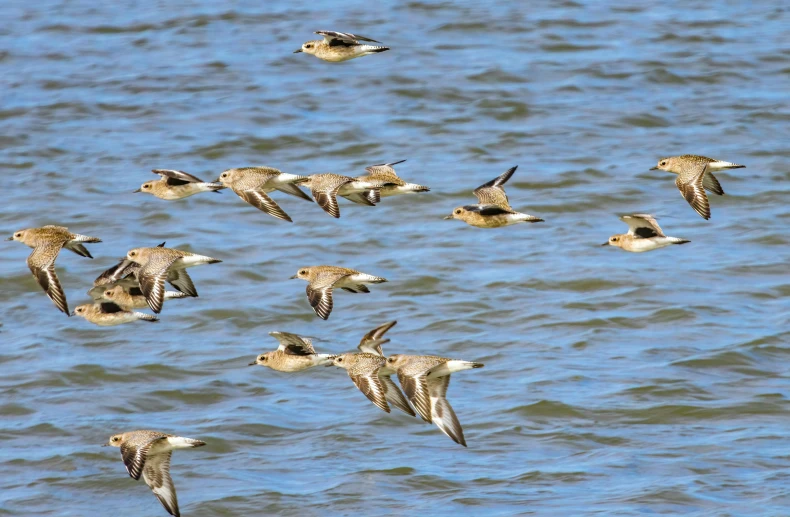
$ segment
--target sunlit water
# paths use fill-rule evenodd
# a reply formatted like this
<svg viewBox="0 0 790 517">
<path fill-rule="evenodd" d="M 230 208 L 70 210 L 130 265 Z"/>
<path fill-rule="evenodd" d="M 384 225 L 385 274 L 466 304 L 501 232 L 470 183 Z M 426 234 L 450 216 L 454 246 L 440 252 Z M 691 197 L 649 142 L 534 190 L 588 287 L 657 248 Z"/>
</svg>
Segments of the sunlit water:
<svg viewBox="0 0 790 517">
<path fill-rule="evenodd" d="M 790 504 L 787 379 L 789 352 L 788 139 L 789 14 L 781 2 L 683 3 L 469 2 L 316 2 L 298 8 L 291 2 L 12 2 L 1 5 L 0 54 L 3 189 L 0 222 L 4 232 L 56 223 L 105 241 L 90 247 L 94 261 L 64 251 L 56 264 L 71 307 L 86 302 L 91 280 L 133 247 L 160 243 L 221 258 L 224 262 L 191 270 L 201 297 L 166 303 L 161 322 L 102 329 L 58 313 L 36 284 L 24 262 L 29 250 L 15 241 L 1 245 L 0 515 L 165 515 L 148 488 L 128 478 L 117 450 L 98 447 L 114 432 L 148 427 L 201 439 L 209 445 L 173 455 L 173 474 L 184 516 L 289 515 L 785 515 Z M 277 343 L 266 334 L 274 329 L 315 336 L 318 351 L 351 351 L 365 331 L 394 318 L 385 351 L 436 354 L 484 362 L 485 368 L 454 375 L 448 395 L 466 431 L 468 450 L 455 444 L 430 425 L 396 412 L 388 416 L 369 403 L 340 369 L 322 368 L 289 376 L 246 364 Z M 250 207 L 228 191 L 170 203 L 132 192 L 158 168 L 178 168 L 210 180 L 227 167 L 262 164 L 297 174 L 325 172 L 359 175 L 367 165 L 402 159 L 401 176 L 432 187 L 431 193 L 383 200 L 375 209 L 341 201 L 342 219 L 334 220 L 311 203 L 277 193 L 272 195 L 296 222 L 280 222 Z M 689 152 L 746 164 L 747 168 L 718 175 L 727 195 L 711 200 L 713 218 L 706 223 L 682 200 L 669 173 L 648 170 L 660 157 Z M 474 200 L 470 190 L 516 164 L 520 166 L 507 188 L 513 207 L 545 218 L 545 223 L 482 231 L 441 217 Z M 287 279 L 300 267 L 325 263 L 357 268 L 390 279 L 367 295 L 337 293 L 331 319 L 322 322 L 309 308 L 301 281 Z M 319 28 L 357 32 L 391 45 L 392 51 L 336 65 L 293 52 Z M 691 239 L 690 244 L 637 255 L 597 245 L 624 229 L 619 213 L 653 212 L 669 235 Z"/>
</svg>

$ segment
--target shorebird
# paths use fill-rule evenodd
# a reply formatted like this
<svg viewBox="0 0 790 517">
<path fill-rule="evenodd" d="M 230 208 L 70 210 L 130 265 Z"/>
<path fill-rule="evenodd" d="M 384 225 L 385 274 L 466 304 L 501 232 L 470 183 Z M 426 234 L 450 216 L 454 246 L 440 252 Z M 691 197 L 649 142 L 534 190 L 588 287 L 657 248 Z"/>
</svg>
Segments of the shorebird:
<svg viewBox="0 0 790 517">
<path fill-rule="evenodd" d="M 165 169 L 154 169 L 152 172 L 159 175 L 162 179 L 148 182 L 142 184 L 140 188 L 134 191 L 136 193 L 146 193 L 165 200 L 175 200 L 185 198 L 201 192 L 217 191 L 225 187 L 219 183 L 205 182 L 195 176 L 182 171 Z"/>
<path fill-rule="evenodd" d="M 283 372 L 295 372 L 305 370 L 317 366 L 331 366 L 333 356 L 328 354 L 318 354 L 314 349 L 311 339 L 290 333 L 276 331 L 268 333 L 279 341 L 279 347 L 274 351 L 267 352 L 259 355 L 249 365 L 259 365 Z"/>
<path fill-rule="evenodd" d="M 8 240 L 18 241 L 32 248 L 33 252 L 27 257 L 27 263 L 33 275 L 48 296 L 60 311 L 70 315 L 66 298 L 54 268 L 55 261 L 61 249 L 64 248 L 84 257 L 93 258 L 82 243 L 97 243 L 102 241 L 98 238 L 72 233 L 66 227 L 51 225 L 17 231 Z"/>
<path fill-rule="evenodd" d="M 690 242 L 689 240 L 673 237 L 669 237 L 665 235 L 653 216 L 646 214 L 621 215 L 620 219 L 626 223 L 629 227 L 629 231 L 625 234 L 619 234 L 611 236 L 602 246 L 614 246 L 630 252 L 644 252 L 665 247 L 674 244 L 684 244 Z"/>
<path fill-rule="evenodd" d="M 164 284 L 165 280 L 175 285 L 171 278 L 178 277 L 183 284 L 182 270 L 191 267 L 204 264 L 211 264 L 221 262 L 220 260 L 175 249 L 160 247 L 154 248 L 136 248 L 129 251 L 126 255 L 126 259 L 141 266 L 136 274 L 141 290 L 147 301 L 150 308 L 156 313 L 160 312 L 163 304 L 165 289 Z M 191 291 L 196 292 L 193 285 Z"/>
<path fill-rule="evenodd" d="M 337 287 L 353 293 L 370 293 L 365 284 L 374 284 L 388 282 L 384 278 L 371 275 L 347 268 L 322 265 L 323 266 L 303 267 L 291 279 L 302 279 L 308 282 L 306 289 L 308 299 L 316 314 L 323 319 L 327 320 L 333 308 L 333 300 L 332 296 L 333 288 Z"/>
<path fill-rule="evenodd" d="M 473 205 L 467 205 L 455 208 L 452 213 L 443 219 L 458 219 L 472 226 L 483 228 L 495 228 L 525 222 L 543 222 L 541 218 L 526 214 L 517 212 L 511 208 L 503 186 L 510 178 L 518 167 L 514 166 L 498 177 L 478 187 L 474 192 L 480 203 Z"/>
<path fill-rule="evenodd" d="M 373 206 L 380 201 L 380 189 L 384 182 L 379 181 L 361 181 L 356 178 L 330 173 L 312 175 L 301 184 L 310 189 L 314 199 L 320 207 L 335 218 L 340 218 L 340 212 L 337 200 L 338 195 L 358 204 Z"/>
<path fill-rule="evenodd" d="M 473 368 L 482 368 L 483 364 L 475 362 L 456 360 L 435 356 L 421 356 L 396 354 L 389 356 L 386 360 L 386 364 L 382 369 L 385 374 L 396 373 L 404 392 L 422 418 L 428 422 L 433 422 L 440 430 L 454 441 L 466 447 L 463 430 L 453 409 L 446 398 L 446 394 L 450 378 L 450 374 Z"/>
<path fill-rule="evenodd" d="M 401 160 L 395 162 L 373 165 L 366 168 L 367 175 L 359 176 L 356 179 L 360 181 L 375 182 L 381 182 L 380 197 L 387 197 L 396 195 L 430 191 L 429 187 L 407 182 L 400 178 L 392 166 L 405 162 L 407 160 Z"/>
<path fill-rule="evenodd" d="M 307 177 L 284 173 L 275 168 L 261 166 L 229 169 L 221 173 L 217 181 L 226 187 L 231 188 L 241 199 L 262 211 L 277 218 L 291 222 L 293 220 L 266 194 L 275 190 L 281 191 L 311 202 L 313 200 L 298 187 L 300 183 L 307 181 Z"/>
<path fill-rule="evenodd" d="M 696 155 L 680 155 L 682 156 L 669 157 L 660 159 L 657 165 L 649 170 L 662 170 L 678 174 L 675 183 L 680 192 L 694 210 L 705 219 L 710 219 L 711 213 L 706 190 L 718 195 L 724 195 L 724 191 L 712 172 L 727 169 L 743 168 L 746 166 Z"/>
<path fill-rule="evenodd" d="M 391 405 L 412 416 L 417 416 L 401 391 L 388 374 L 382 373 L 381 369 L 386 364 L 386 359 L 383 355 L 381 345 L 390 341 L 381 337 L 397 322 L 392 321 L 373 329 L 364 336 L 358 346 L 360 353 L 349 353 L 333 356 L 333 365 L 346 369 L 350 378 L 361 392 L 378 407 L 389 414 Z"/>
<path fill-rule="evenodd" d="M 324 40 L 313 40 L 305 42 L 295 53 L 306 53 L 328 62 L 340 62 L 371 54 L 383 52 L 389 50 L 389 47 L 378 45 L 372 45 L 360 42 L 381 43 L 377 41 L 363 36 L 332 31 L 317 31 L 314 33 L 323 36 Z"/>
<path fill-rule="evenodd" d="M 151 315 L 127 310 L 112 302 L 103 302 L 99 303 L 85 304 L 76 307 L 71 316 L 79 316 L 96 325 L 101 326 L 115 326 L 139 320 L 151 322 L 158 322 L 158 317 Z"/>
<path fill-rule="evenodd" d="M 113 435 L 105 446 L 120 447 L 122 458 L 128 473 L 134 480 L 139 480 L 141 476 L 168 513 L 176 517 L 180 517 L 180 513 L 175 488 L 170 475 L 170 466 L 172 451 L 178 449 L 200 447 L 206 444 L 202 441 L 149 430 L 139 430 Z"/>
</svg>

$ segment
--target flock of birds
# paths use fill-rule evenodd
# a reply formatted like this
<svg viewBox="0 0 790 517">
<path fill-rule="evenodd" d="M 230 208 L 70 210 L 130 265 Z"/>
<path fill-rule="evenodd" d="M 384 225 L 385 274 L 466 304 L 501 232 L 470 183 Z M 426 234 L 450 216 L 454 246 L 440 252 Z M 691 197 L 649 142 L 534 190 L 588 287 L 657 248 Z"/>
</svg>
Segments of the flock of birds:
<svg viewBox="0 0 790 517">
<path fill-rule="evenodd" d="M 77 306 L 71 314 L 54 266 L 62 248 L 93 259 L 85 244 L 102 242 L 99 238 L 73 233 L 63 226 L 50 225 L 17 231 L 10 238 L 34 249 L 26 261 L 37 282 L 61 312 L 82 317 L 98 326 L 112 326 L 138 321 L 157 322 L 158 316 L 135 311 L 147 307 L 159 315 L 165 300 L 199 296 L 186 268 L 222 262 L 217 259 L 160 245 L 130 249 L 122 260 L 99 275 L 88 292 L 95 302 Z M 467 446 L 461 425 L 446 396 L 451 374 L 484 366 L 480 363 L 428 355 L 383 354 L 384 334 L 395 325 L 395 321 L 379 326 L 363 336 L 356 353 L 317 354 L 310 339 L 286 332 L 270 332 L 279 343 L 278 349 L 261 354 L 249 365 L 260 365 L 282 372 L 298 372 L 321 365 L 344 368 L 358 389 L 379 408 L 389 414 L 390 406 L 434 424 L 455 442 Z M 292 175 L 271 167 L 246 167 L 224 170 L 214 182 L 206 182 L 186 172 L 168 169 L 154 169 L 161 179 L 143 183 L 136 192 L 148 193 L 164 200 L 178 200 L 200 193 L 232 189 L 243 201 L 276 218 L 291 222 L 291 218 L 268 194 L 277 190 L 308 201 L 314 201 L 331 216 L 340 218 L 338 196 L 358 204 L 374 206 L 385 197 L 431 191 L 428 187 L 402 180 L 393 167 L 403 160 L 367 167 L 365 175 L 354 177 L 336 174 Z M 170 515 L 180 516 L 175 489 L 169 472 L 172 450 L 206 445 L 202 441 L 154 431 L 142 430 L 113 435 L 106 445 L 119 447 L 128 473 L 135 481 L 142 477 Z M 677 174 L 676 186 L 693 209 L 705 219 L 710 219 L 710 206 L 706 191 L 719 195 L 725 194 L 713 172 L 745 166 L 695 155 L 662 158 L 654 168 Z M 541 218 L 514 210 L 503 187 L 518 168 L 513 167 L 473 191 L 479 203 L 457 207 L 444 219 L 457 219 L 478 228 L 497 228 L 515 224 L 542 222 Z M 337 288 L 354 293 L 369 293 L 368 285 L 388 281 L 383 278 L 344 267 L 323 265 L 300 268 L 292 278 L 305 280 L 307 298 L 316 315 L 328 320 L 333 308 L 333 290 Z M 329 62 L 338 62 L 390 50 L 372 39 L 348 33 L 317 31 L 324 39 L 309 41 L 296 50 Z M 690 241 L 665 235 L 653 216 L 646 214 L 633 214 L 620 217 L 629 227 L 628 233 L 611 236 L 605 244 L 631 252 L 643 252 Z M 400 389 L 390 376 L 397 375 Z M 166 282 L 176 290 L 166 291 Z"/>
</svg>

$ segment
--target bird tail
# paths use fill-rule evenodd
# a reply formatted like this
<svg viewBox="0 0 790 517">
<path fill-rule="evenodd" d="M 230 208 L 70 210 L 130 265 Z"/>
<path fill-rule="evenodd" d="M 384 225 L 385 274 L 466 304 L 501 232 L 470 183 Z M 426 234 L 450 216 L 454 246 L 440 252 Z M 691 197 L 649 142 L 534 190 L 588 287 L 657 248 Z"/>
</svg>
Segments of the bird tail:
<svg viewBox="0 0 790 517">
<path fill-rule="evenodd" d="M 72 241 L 80 242 L 97 243 L 102 242 L 101 239 L 94 237 L 77 234 L 74 234 Z"/>
<path fill-rule="evenodd" d="M 178 291 L 166 291 L 164 295 L 164 299 L 175 299 L 188 297 L 189 295 L 185 293 Z"/>
<path fill-rule="evenodd" d="M 691 242 L 690 240 L 680 238 L 668 237 L 666 238 L 669 239 L 672 244 L 683 244 Z"/>
<path fill-rule="evenodd" d="M 534 223 L 537 222 L 543 222 L 545 221 L 541 218 L 527 214 L 520 214 L 519 221 Z"/>
<path fill-rule="evenodd" d="M 428 377 L 441 377 L 465 370 L 477 368 L 481 368 L 484 366 L 482 363 L 459 360 L 450 360 L 429 370 Z"/>
<path fill-rule="evenodd" d="M 360 47 L 360 51 L 365 54 L 378 53 L 390 50 L 390 48 L 385 46 L 363 45 Z"/>
<path fill-rule="evenodd" d="M 415 184 L 407 184 L 402 187 L 403 191 L 412 192 L 426 192 L 430 191 L 430 188 L 426 186 Z"/>
</svg>

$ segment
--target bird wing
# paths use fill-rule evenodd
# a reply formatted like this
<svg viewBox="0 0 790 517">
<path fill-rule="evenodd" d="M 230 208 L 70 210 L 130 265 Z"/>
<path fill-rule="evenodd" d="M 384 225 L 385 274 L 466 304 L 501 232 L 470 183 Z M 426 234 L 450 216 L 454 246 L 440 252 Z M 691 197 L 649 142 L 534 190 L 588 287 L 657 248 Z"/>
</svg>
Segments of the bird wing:
<svg viewBox="0 0 790 517">
<path fill-rule="evenodd" d="M 703 178 L 703 186 L 706 190 L 718 195 L 724 195 L 723 189 L 717 179 L 712 173 L 708 171 L 705 174 Z"/>
<path fill-rule="evenodd" d="M 397 373 L 403 391 L 425 422 L 432 422 L 431 413 L 431 404 L 426 375 L 425 372 L 415 375 L 406 374 L 401 368 Z"/>
<path fill-rule="evenodd" d="M 318 287 L 308 283 L 306 290 L 307 296 L 310 303 L 316 314 L 323 319 L 327 320 L 333 308 L 332 286 Z"/>
<path fill-rule="evenodd" d="M 140 288 L 147 301 L 150 308 L 156 313 L 160 313 L 164 300 L 165 287 L 164 284 L 168 276 L 170 266 L 180 257 L 176 256 L 171 256 L 144 266 L 137 272 L 137 277 L 140 284 Z"/>
<path fill-rule="evenodd" d="M 103 302 L 99 304 L 100 306 L 100 311 L 103 313 L 108 314 L 120 312 L 124 312 L 122 308 L 116 304 L 112 302 Z"/>
<path fill-rule="evenodd" d="M 385 397 L 389 404 L 412 416 L 416 416 L 416 414 L 401 391 L 389 375 L 378 375 L 384 389 Z"/>
<path fill-rule="evenodd" d="M 710 208 L 708 199 L 704 189 L 703 182 L 707 165 L 703 165 L 699 171 L 686 174 L 680 174 L 676 180 L 676 185 L 681 193 L 693 209 L 706 220 L 710 218 Z"/>
<path fill-rule="evenodd" d="M 446 398 L 446 394 L 450 379 L 450 375 L 445 376 L 430 378 L 427 381 L 430 397 L 432 421 L 440 430 L 457 443 L 466 446 L 463 430 L 457 417 L 452 407 Z"/>
<path fill-rule="evenodd" d="M 172 515 L 177 517 L 180 515 L 175 488 L 170 473 L 170 464 L 172 451 L 165 452 L 149 456 L 145 464 L 143 471 L 143 478 L 165 509 Z"/>
<path fill-rule="evenodd" d="M 385 389 L 378 375 L 379 368 L 376 364 L 375 368 L 366 369 L 365 373 L 353 373 L 349 371 L 349 376 L 361 392 L 378 407 L 387 413 L 391 413 L 385 394 Z"/>
<path fill-rule="evenodd" d="M 309 338 L 304 338 L 295 334 L 285 332 L 273 331 L 268 334 L 278 340 L 279 344 L 278 350 L 283 351 L 290 355 L 310 355 L 316 353 Z"/>
<path fill-rule="evenodd" d="M 499 205 L 510 209 L 509 201 L 503 186 L 510 179 L 518 166 L 514 166 L 499 176 L 480 186 L 473 191 L 478 199 L 480 204 L 484 205 L 491 204 Z"/>
<path fill-rule="evenodd" d="M 370 353 L 376 355 L 383 356 L 381 345 L 391 341 L 388 339 L 383 339 L 384 334 L 398 322 L 396 321 L 392 321 L 375 328 L 364 335 L 359 343 L 358 348 L 362 353 Z"/>
<path fill-rule="evenodd" d="M 163 179 L 167 179 L 167 183 L 170 185 L 180 185 L 190 183 L 203 183 L 203 180 L 195 176 L 179 170 L 159 169 L 155 169 L 151 172 L 160 175 Z"/>
<path fill-rule="evenodd" d="M 360 41 L 365 41 L 377 43 L 381 43 L 379 41 L 359 35 L 355 35 L 350 33 L 345 33 L 333 31 L 316 31 L 315 33 L 323 36 L 326 43 L 330 46 L 349 46 L 358 45 Z"/>
<path fill-rule="evenodd" d="M 197 297 L 198 294 L 191 278 L 185 269 L 174 269 L 168 271 L 166 279 L 171 285 L 181 292 L 191 297 Z"/>
<path fill-rule="evenodd" d="M 511 214 L 515 212 L 506 205 L 505 206 L 498 204 L 480 204 L 478 205 L 470 205 L 464 206 L 464 209 L 471 212 L 477 212 L 480 214 L 485 216 L 490 215 L 494 215 Z"/>
<path fill-rule="evenodd" d="M 165 435 L 157 436 L 142 444 L 124 443 L 120 446 L 122 458 L 128 473 L 134 480 L 139 480 L 144 466 L 147 460 L 148 452 L 153 444 L 157 441 L 166 438 Z"/>
<path fill-rule="evenodd" d="M 261 189 L 243 190 L 234 190 L 234 192 L 246 202 L 258 209 L 272 216 L 285 221 L 292 222 L 292 220 L 284 210 Z"/>
<path fill-rule="evenodd" d="M 54 268 L 55 261 L 60 251 L 60 247 L 52 246 L 39 246 L 34 249 L 27 259 L 27 263 L 33 275 L 47 295 L 62 312 L 69 314 L 67 302 L 65 295 Z"/>
<path fill-rule="evenodd" d="M 336 218 L 340 217 L 339 207 L 337 201 L 337 195 L 339 188 L 343 185 L 338 185 L 329 190 L 312 190 L 313 197 L 318 205 L 324 210 L 332 216 Z"/>
<path fill-rule="evenodd" d="M 620 219 L 629 226 L 628 234 L 643 238 L 647 238 L 659 236 L 664 236 L 663 232 L 654 217 L 648 214 L 633 214 L 621 216 Z"/>
</svg>

